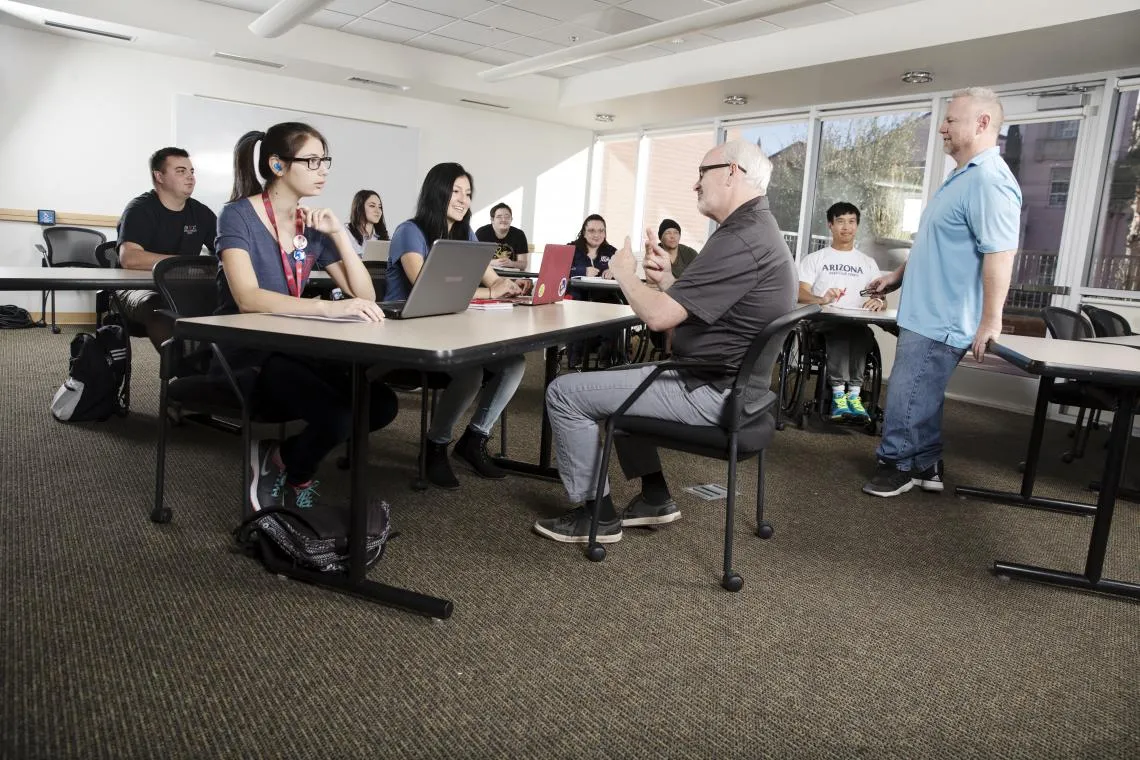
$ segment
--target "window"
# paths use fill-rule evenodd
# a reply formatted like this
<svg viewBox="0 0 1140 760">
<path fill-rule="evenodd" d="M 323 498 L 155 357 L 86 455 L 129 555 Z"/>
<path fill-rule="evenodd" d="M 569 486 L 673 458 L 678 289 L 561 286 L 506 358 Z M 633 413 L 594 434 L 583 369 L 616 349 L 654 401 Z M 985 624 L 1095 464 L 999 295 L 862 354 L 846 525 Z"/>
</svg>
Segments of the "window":
<svg viewBox="0 0 1140 760">
<path fill-rule="evenodd" d="M 768 191 L 770 208 L 777 221 L 792 252 L 796 253 L 798 232 L 802 213 L 801 203 L 808 138 L 808 123 L 804 122 L 760 124 L 730 127 L 727 131 L 726 140 L 745 140 L 757 143 L 773 163 L 773 172 Z M 828 245 L 825 238 L 821 245 L 817 245 L 815 240 L 809 250 L 817 250 Z"/>
<path fill-rule="evenodd" d="M 682 231 L 681 242 L 699 251 L 708 237 L 709 220 L 697 211 L 695 194 L 692 189 L 697 177 L 697 169 L 704 155 L 716 145 L 715 135 L 710 129 L 697 133 L 649 137 L 646 193 L 643 217 L 643 225 L 656 230 L 662 219 L 671 218 L 678 223 Z M 635 231 L 639 238 L 643 231 Z M 635 239 L 634 250 L 639 250 Z"/>
<path fill-rule="evenodd" d="M 1071 167 L 1054 167 L 1050 169 L 1050 177 L 1049 198 L 1048 202 L 1050 206 L 1066 206 L 1071 173 Z"/>
<path fill-rule="evenodd" d="M 621 248 L 622 239 L 632 228 L 633 219 L 639 137 L 598 141 L 595 147 L 594 165 L 596 169 L 591 196 L 591 204 L 586 214 L 597 213 L 605 217 L 607 229 L 607 241 Z M 581 225 L 580 219 L 578 225 L 567 231 L 566 241 L 575 239 Z"/>
<path fill-rule="evenodd" d="M 1140 290 L 1140 110 L 1138 106 L 1139 90 L 1120 92 L 1117 107 L 1093 252 L 1086 278 L 1086 287 L 1133 291 Z"/>
<path fill-rule="evenodd" d="M 906 247 L 916 231 L 921 207 L 925 158 L 930 126 L 930 112 L 903 112 L 887 114 L 827 119 L 823 123 L 816 188 L 811 221 L 813 240 L 820 239 L 825 247 L 828 234 L 825 211 L 835 202 L 848 201 L 861 210 L 861 222 L 856 245 L 888 266 L 888 250 Z"/>
<path fill-rule="evenodd" d="M 1064 139 L 1075 140 L 1078 134 L 1079 126 L 1079 121 L 1075 120 L 1052 122 L 1051 125 L 1050 137 L 1054 139 Z"/>
</svg>

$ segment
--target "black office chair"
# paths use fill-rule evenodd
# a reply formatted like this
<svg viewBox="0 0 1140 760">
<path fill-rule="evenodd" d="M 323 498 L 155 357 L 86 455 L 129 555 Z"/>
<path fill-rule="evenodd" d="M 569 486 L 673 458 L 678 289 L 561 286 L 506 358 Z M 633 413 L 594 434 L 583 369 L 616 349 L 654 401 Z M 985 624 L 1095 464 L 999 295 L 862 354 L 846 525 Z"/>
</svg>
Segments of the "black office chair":
<svg viewBox="0 0 1140 760">
<path fill-rule="evenodd" d="M 1080 309 L 1090 321 L 1096 337 L 1116 337 L 1134 335 L 1129 322 L 1124 317 L 1113 311 L 1081 303 Z"/>
<path fill-rule="evenodd" d="M 53 226 L 44 228 L 43 233 L 44 244 L 35 246 L 41 254 L 43 267 L 70 267 L 105 268 L 109 265 L 107 258 L 103 254 L 105 250 L 106 236 L 102 233 L 92 229 L 66 226 Z M 45 323 L 44 316 L 50 292 L 52 309 L 51 329 L 53 333 L 59 334 L 60 330 L 56 323 L 56 290 L 44 290 L 42 294 L 40 323 Z"/>
<path fill-rule="evenodd" d="M 647 444 L 728 461 L 728 473 L 722 587 L 734 593 L 742 588 L 744 579 L 732 568 L 732 550 L 737 468 L 739 462 L 757 455 L 756 535 L 768 539 L 775 532 L 763 515 L 764 499 L 763 451 L 770 443 L 775 430 L 773 408 L 778 402 L 777 394 L 768 389 L 774 364 L 787 333 L 800 321 L 818 312 L 819 305 L 808 305 L 792 311 L 769 324 L 755 339 L 739 366 L 711 362 L 667 361 L 657 364 L 654 369 L 606 422 L 606 434 L 598 464 L 595 504 L 586 554 L 591 561 L 603 561 L 606 549 L 596 541 L 600 505 L 602 501 L 612 442 L 615 435 L 634 436 Z M 720 425 L 699 426 L 626 415 L 627 411 L 663 371 L 687 368 L 720 371 L 734 379 L 725 407 L 724 419 Z"/>
</svg>

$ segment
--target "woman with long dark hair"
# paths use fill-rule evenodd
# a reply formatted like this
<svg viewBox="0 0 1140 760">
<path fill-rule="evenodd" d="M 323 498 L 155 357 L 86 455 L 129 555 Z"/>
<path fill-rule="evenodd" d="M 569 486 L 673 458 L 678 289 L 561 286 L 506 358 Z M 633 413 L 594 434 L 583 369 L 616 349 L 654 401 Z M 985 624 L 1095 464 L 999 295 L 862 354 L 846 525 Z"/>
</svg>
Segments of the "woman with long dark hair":
<svg viewBox="0 0 1140 760">
<path fill-rule="evenodd" d="M 455 370 L 436 408 L 428 433 L 427 478 L 435 485 L 447 488 L 460 487 L 447 458 L 447 447 L 452 439 L 454 427 L 465 410 L 478 398 L 476 410 L 465 432 L 456 444 L 453 455 L 469 463 L 476 473 L 487 478 L 503 478 L 506 474 L 492 462 L 485 448 L 491 430 L 520 384 L 525 368 L 524 356 L 506 357 L 485 365 Z M 431 244 L 438 239 L 475 241 L 470 224 L 473 183 L 471 175 L 458 163 L 442 163 L 433 167 L 425 178 L 419 195 L 415 217 L 400 224 L 393 232 L 389 255 L 386 300 L 406 300 L 430 252 Z M 517 295 L 524 289 L 513 280 L 500 277 L 492 270 L 489 259 L 476 298 L 499 298 Z M 484 384 L 484 371 L 490 375 Z"/>
<path fill-rule="evenodd" d="M 376 191 L 364 189 L 357 192 L 353 198 L 350 211 L 350 220 L 345 226 L 349 233 L 351 245 L 357 254 L 362 256 L 367 242 L 371 240 L 389 241 L 389 234 L 385 223 L 382 199 Z"/>
<path fill-rule="evenodd" d="M 242 135 L 235 148 L 233 193 L 219 216 L 216 249 L 219 253 L 219 314 L 257 312 L 357 318 L 368 321 L 383 320 L 369 273 L 349 243 L 349 235 L 330 209 L 300 206 L 301 199 L 320 195 L 332 164 L 324 137 L 311 126 L 291 121 Z M 350 375 L 347 366 L 274 352 L 226 350 L 225 354 L 232 367 L 254 377 L 252 389 L 257 407 L 308 423 L 300 433 L 283 441 L 253 440 L 251 455 L 252 474 L 250 498 L 254 510 L 280 506 L 309 508 L 315 505 L 318 481 L 314 479 L 319 463 L 335 447 L 348 439 L 352 428 Z M 397 409 L 396 395 L 382 383 L 372 383 L 370 430 L 382 428 L 394 419 Z M 301 297 L 312 269 L 319 263 L 349 298 L 333 301 Z"/>
</svg>

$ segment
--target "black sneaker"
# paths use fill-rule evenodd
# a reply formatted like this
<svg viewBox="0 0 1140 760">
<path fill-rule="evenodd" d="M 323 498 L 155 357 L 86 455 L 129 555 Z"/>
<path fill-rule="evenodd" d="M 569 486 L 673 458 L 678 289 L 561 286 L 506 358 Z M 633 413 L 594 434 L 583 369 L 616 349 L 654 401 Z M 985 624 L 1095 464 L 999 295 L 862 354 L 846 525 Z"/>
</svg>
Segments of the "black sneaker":
<svg viewBox="0 0 1140 760">
<path fill-rule="evenodd" d="M 283 485 L 283 501 L 282 506 L 289 508 L 304 510 L 313 508 L 317 506 L 319 493 L 317 489 L 321 481 L 313 479 L 301 486 L 295 486 Z"/>
<path fill-rule="evenodd" d="M 539 535 L 559 542 L 574 543 L 588 543 L 591 515 L 585 506 L 580 506 L 559 517 L 539 520 L 535 522 L 534 529 Z M 600 520 L 596 538 L 598 543 L 615 543 L 622 539 L 622 521 L 616 517 L 610 520 Z"/>
<path fill-rule="evenodd" d="M 893 464 L 880 462 L 876 472 L 869 482 L 865 483 L 862 489 L 864 493 L 882 497 L 891 497 L 899 495 L 912 489 L 914 485 L 910 472 L 898 470 Z"/>
<path fill-rule="evenodd" d="M 284 506 L 285 470 L 280 464 L 279 443 L 273 439 L 252 440 L 251 447 L 251 476 L 250 493 L 251 503 L 254 510 Z"/>
<path fill-rule="evenodd" d="M 439 487 L 449 489 L 458 489 L 460 485 L 451 468 L 447 454 L 448 444 L 437 444 L 429 441 L 427 445 L 426 470 L 426 476 L 429 482 Z"/>
<path fill-rule="evenodd" d="M 912 472 L 912 483 L 927 492 L 941 492 L 944 490 L 943 475 L 943 461 L 939 460 L 929 467 L 920 471 Z"/>
<path fill-rule="evenodd" d="M 653 526 L 670 523 L 681 518 L 681 512 L 672 499 L 661 505 L 649 505 L 639 494 L 628 506 L 621 516 L 621 527 Z"/>
<path fill-rule="evenodd" d="M 487 437 L 468 428 L 456 444 L 452 452 L 452 456 L 461 459 L 469 464 L 479 476 L 490 479 L 504 479 L 507 473 L 496 465 L 486 451 Z"/>
</svg>

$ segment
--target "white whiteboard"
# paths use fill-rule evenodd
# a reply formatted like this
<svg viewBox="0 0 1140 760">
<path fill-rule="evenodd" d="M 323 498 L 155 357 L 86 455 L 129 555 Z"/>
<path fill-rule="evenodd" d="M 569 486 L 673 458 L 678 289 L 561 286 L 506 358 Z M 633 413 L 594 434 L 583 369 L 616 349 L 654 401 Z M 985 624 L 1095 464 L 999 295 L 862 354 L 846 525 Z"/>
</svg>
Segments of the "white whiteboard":
<svg viewBox="0 0 1140 760">
<path fill-rule="evenodd" d="M 298 120 L 314 127 L 326 137 L 333 163 L 322 195 L 303 201 L 307 207 L 329 207 L 342 222 L 348 223 L 353 194 L 362 188 L 378 191 L 383 201 L 385 221 L 390 232 L 401 222 L 413 216 L 421 179 L 418 175 L 418 129 L 304 112 L 292 111 L 191 95 L 175 95 L 175 145 L 190 152 L 197 179 L 194 197 L 218 213 L 229 198 L 233 184 L 233 150 L 240 136 L 251 130 L 264 131 L 274 123 Z"/>
</svg>

